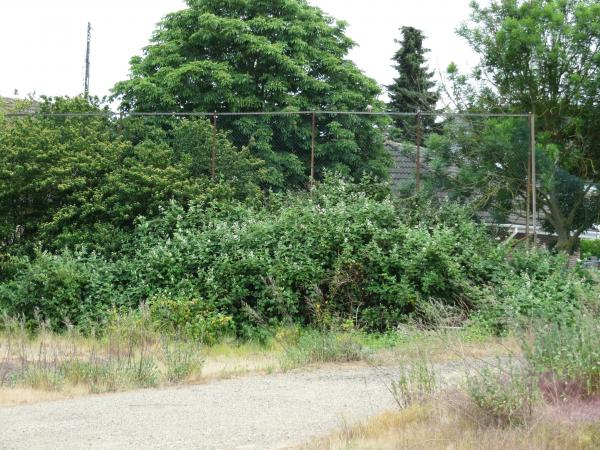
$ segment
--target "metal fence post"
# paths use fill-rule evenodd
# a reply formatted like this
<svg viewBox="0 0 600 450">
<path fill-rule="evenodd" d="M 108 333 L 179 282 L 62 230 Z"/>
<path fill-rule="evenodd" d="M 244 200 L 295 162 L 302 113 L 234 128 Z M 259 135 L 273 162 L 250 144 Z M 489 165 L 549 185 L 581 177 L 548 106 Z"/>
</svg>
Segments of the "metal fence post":
<svg viewBox="0 0 600 450">
<path fill-rule="evenodd" d="M 217 116 L 216 112 L 213 113 L 212 134 L 211 169 L 211 176 L 213 180 L 216 178 L 216 164 L 217 142 Z"/>
<path fill-rule="evenodd" d="M 532 174 L 531 170 L 532 162 L 531 157 L 531 153 L 528 147 L 527 156 L 527 166 L 526 189 L 526 237 L 528 249 L 530 246 L 530 234 L 531 226 L 530 228 L 531 212 L 531 174 Z"/>
<path fill-rule="evenodd" d="M 312 118 L 311 141 L 310 165 L 310 187 L 312 188 L 314 184 L 315 170 L 315 154 L 316 132 L 316 113 L 312 111 Z"/>
<path fill-rule="evenodd" d="M 421 133 L 421 112 L 419 109 L 416 114 L 416 161 L 415 184 L 416 192 L 419 193 L 421 186 L 421 138 L 422 140 Z"/>
<path fill-rule="evenodd" d="M 536 147 L 535 124 L 535 113 L 529 113 L 530 137 L 530 147 L 531 169 L 531 188 L 532 210 L 532 217 L 533 239 L 534 246 L 537 246 L 537 187 L 536 164 Z"/>
</svg>

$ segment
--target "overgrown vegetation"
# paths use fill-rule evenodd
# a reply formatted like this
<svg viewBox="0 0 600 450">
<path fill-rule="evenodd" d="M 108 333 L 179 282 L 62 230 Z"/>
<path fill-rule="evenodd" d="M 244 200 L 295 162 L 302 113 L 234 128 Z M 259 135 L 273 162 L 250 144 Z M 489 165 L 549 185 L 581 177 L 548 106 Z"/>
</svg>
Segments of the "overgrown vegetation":
<svg viewBox="0 0 600 450">
<path fill-rule="evenodd" d="M 578 316 L 574 322 L 569 324 L 553 323 L 546 323 L 538 324 L 529 339 L 524 340 L 524 354 L 533 371 L 537 374 L 541 381 L 541 389 L 550 400 L 559 402 L 575 398 L 589 398 L 600 394 L 600 349 L 598 345 L 600 341 L 600 326 L 597 313 L 587 312 Z"/>
<path fill-rule="evenodd" d="M 350 321 L 356 328 L 383 331 L 415 317 L 430 322 L 427 312 L 434 303 L 467 317 L 473 312 L 497 332 L 505 328 L 506 322 L 520 316 L 546 316 L 566 322 L 576 311 L 590 281 L 583 272 L 567 271 L 564 260 L 541 251 L 528 254 L 501 246 L 491 239 L 483 226 L 477 225 L 465 210 L 448 205 L 418 204 L 396 201 L 372 183 L 352 184 L 333 176 L 309 193 L 273 194 L 259 206 L 239 201 L 193 204 L 186 208 L 173 201 L 155 219 L 138 219 L 128 244 L 110 258 L 82 247 L 54 253 L 38 248 L 31 257 L 10 256 L 4 260 L 11 276 L 0 283 L 0 308 L 7 314 L 32 320 L 37 315 L 57 330 L 67 321 L 85 332 L 101 328 L 114 308 L 136 309 L 140 303 L 147 303 L 153 316 L 165 330 L 208 342 L 232 331 L 249 337 L 266 328 L 287 323 L 306 325 Z"/>
<path fill-rule="evenodd" d="M 589 257 L 593 257 L 600 258 L 600 240 L 586 240 L 581 241 L 580 246 L 581 257 L 584 259 Z"/>
<path fill-rule="evenodd" d="M 499 367 L 485 367 L 475 375 L 468 376 L 466 382 L 466 392 L 472 404 L 473 414 L 480 423 L 495 426 L 514 426 L 521 425 L 530 421 L 539 400 L 539 390 L 536 384 L 536 379 L 523 368 L 513 362 Z"/>
<path fill-rule="evenodd" d="M 391 382 L 391 392 L 399 408 L 404 409 L 411 405 L 425 402 L 431 399 L 440 389 L 442 384 L 440 377 L 435 368 L 422 354 L 420 357 L 412 361 L 404 361 L 400 368 L 400 374 L 397 378 Z"/>
<path fill-rule="evenodd" d="M 437 400 L 422 404 L 416 404 L 400 411 L 391 411 L 355 425 L 348 426 L 343 430 L 330 436 L 313 441 L 297 448 L 315 450 L 341 450 L 351 448 L 357 448 L 369 450 L 416 449 L 446 450 L 450 447 L 459 450 L 497 450 L 505 448 L 517 449 L 578 450 L 595 450 L 600 443 L 600 426 L 592 423 L 560 423 L 547 418 L 541 418 L 537 424 L 528 428 L 516 427 L 482 427 L 457 412 L 453 404 Z"/>
<path fill-rule="evenodd" d="M 101 335 L 89 339 L 82 336 L 71 326 L 62 337 L 54 334 L 44 322 L 39 323 L 33 335 L 24 322 L 11 319 L 4 319 L 0 344 L 0 387 L 29 388 L 39 390 L 58 391 L 80 388 L 93 393 L 110 392 L 143 387 L 153 387 L 162 384 L 176 384 L 191 381 L 200 377 L 204 359 L 204 352 L 201 344 L 193 341 L 183 341 L 172 336 L 159 334 L 151 325 L 147 309 L 137 314 L 115 315 Z"/>
<path fill-rule="evenodd" d="M 125 130 L 129 133 L 119 133 L 118 128 L 110 116 L 87 115 L 107 113 L 96 101 L 79 98 L 46 98 L 39 106 L 41 115 L 22 118 L 0 118 L 0 257 L 5 253 L 30 256 L 37 248 L 55 252 L 68 248 L 84 247 L 104 255 L 111 255 L 127 244 L 137 217 L 155 217 L 170 200 L 186 204 L 192 200 L 197 203 L 242 198 L 249 200 L 260 193 L 257 185 L 261 179 L 262 161 L 233 146 L 222 131 L 217 134 L 219 168 L 217 172 L 218 182 L 210 179 L 211 127 L 207 120 L 187 121 L 165 120 L 155 123 L 141 123 L 135 118 L 128 119 Z M 134 131 L 143 134 L 143 139 L 135 139 Z M 82 116 L 62 116 L 68 113 Z"/>
<path fill-rule="evenodd" d="M 334 110 L 380 111 L 379 87 L 345 58 L 353 44 L 345 35 L 345 26 L 302 0 L 268 2 L 189 0 L 186 9 L 165 17 L 143 55 L 131 60 L 131 79 L 118 83 L 113 92 L 125 113 L 173 110 L 276 113 L 243 116 L 221 114 L 217 128 L 206 119 L 128 115 L 117 119 L 97 100 L 84 97 L 45 99 L 35 104 L 36 114 L 22 118 L 0 116 L 0 317 L 0 387 L 56 391 L 106 392 L 198 381 L 210 353 L 242 354 L 249 348 L 270 358 L 253 366 L 256 371 L 284 370 L 313 364 L 376 361 L 378 351 L 401 347 L 405 357 L 398 377 L 388 386 L 401 411 L 385 423 L 405 432 L 406 424 L 442 435 L 445 449 L 450 435 L 467 446 L 482 443 L 473 436 L 502 438 L 509 448 L 525 431 L 533 446 L 583 448 L 599 445 L 600 431 L 571 424 L 582 439 L 557 431 L 540 411 L 589 402 L 600 395 L 598 277 L 580 268 L 568 269 L 566 255 L 528 248 L 481 222 L 482 211 L 501 223 L 529 202 L 529 129 L 523 117 L 421 118 L 419 133 L 407 117 L 393 122 L 376 115 L 330 113 Z M 538 206 L 545 229 L 558 235 L 555 251 L 572 252 L 579 236 L 599 220 L 600 200 L 596 183 L 598 151 L 597 56 L 600 9 L 589 1 L 535 0 L 473 5 L 472 21 L 459 30 L 483 58 L 471 79 L 452 65 L 448 71 L 457 112 L 475 113 L 532 111 L 539 115 L 536 156 Z M 431 334 L 462 327 L 480 337 L 516 335 L 522 346 L 514 359 L 489 367 L 477 364 L 460 387 L 450 391 L 435 366 L 421 355 Z M 396 58 L 399 76 L 391 90 L 392 104 L 434 112 L 439 93 L 426 67 L 423 32 L 407 26 Z M 427 165 L 420 195 L 396 197 L 384 179 L 389 160 L 383 144 L 387 138 L 415 141 L 422 133 Z M 419 337 L 402 348 L 406 323 L 419 326 Z M 598 256 L 597 243 L 581 243 L 582 256 Z M 307 177 L 312 145 L 316 151 L 316 179 Z M 343 436 L 344 444 L 369 431 L 368 426 Z M 314 125 L 303 111 L 325 111 Z M 449 426 L 464 433 L 452 435 Z"/>
<path fill-rule="evenodd" d="M 373 366 L 388 365 L 397 360 L 405 365 L 407 376 L 412 381 L 413 359 L 426 362 L 418 356 L 425 353 L 438 363 L 456 360 L 466 354 L 475 357 L 493 357 L 505 355 L 513 340 L 494 338 L 474 330 L 447 330 L 442 341 L 436 332 L 425 332 L 413 326 L 383 334 L 368 333 L 350 328 L 316 330 L 297 326 L 285 326 L 269 332 L 267 339 L 241 341 L 232 335 L 206 345 L 185 335 L 174 334 L 153 318 L 150 307 L 144 307 L 138 312 L 112 315 L 102 334 L 83 335 L 71 326 L 57 334 L 41 322 L 32 330 L 22 321 L 5 319 L 0 330 L 0 406 L 65 398 L 95 393 L 190 383 L 198 383 L 250 374 L 267 374 L 332 363 L 348 363 Z M 428 381 L 423 393 L 430 393 L 428 386 L 438 388 L 438 376 Z M 461 350 L 460 354 L 448 353 L 448 341 Z M 427 369 L 434 368 L 428 361 Z"/>
<path fill-rule="evenodd" d="M 306 448 L 332 449 L 351 448 L 384 449 L 407 448 L 448 448 L 469 449 L 473 448 L 496 449 L 501 448 L 596 449 L 600 443 L 600 419 L 598 373 L 598 311 L 586 310 L 568 324 L 538 321 L 534 326 L 520 330 L 522 352 L 510 358 L 503 357 L 494 362 L 489 359 L 467 359 L 463 361 L 463 382 L 449 381 L 450 375 L 440 376 L 427 359 L 419 358 L 410 365 L 403 365 L 397 378 L 390 385 L 399 409 L 309 443 Z"/>
<path fill-rule="evenodd" d="M 363 346 L 359 338 L 349 332 L 319 331 L 312 330 L 302 333 L 298 333 L 296 338 L 291 341 L 284 348 L 284 353 L 282 363 L 284 368 L 302 367 L 311 364 L 319 364 L 333 362 L 341 363 L 365 360 L 368 355 L 367 347 Z"/>
</svg>

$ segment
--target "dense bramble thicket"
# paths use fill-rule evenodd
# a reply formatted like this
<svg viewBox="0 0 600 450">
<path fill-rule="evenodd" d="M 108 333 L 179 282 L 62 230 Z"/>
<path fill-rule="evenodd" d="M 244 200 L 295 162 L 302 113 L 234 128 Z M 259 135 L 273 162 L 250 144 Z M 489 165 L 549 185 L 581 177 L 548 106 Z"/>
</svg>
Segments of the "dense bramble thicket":
<svg viewBox="0 0 600 450">
<path fill-rule="evenodd" d="M 509 262 L 506 248 L 496 242 L 461 209 L 448 205 L 432 211 L 433 204 L 401 204 L 389 197 L 382 186 L 368 181 L 357 185 L 332 176 L 310 193 L 271 194 L 260 206 L 234 200 L 193 204 L 186 208 L 173 201 L 156 219 L 138 219 L 130 239 L 112 259 L 84 249 L 52 253 L 38 249 L 33 257 L 11 257 L 6 264 L 11 274 L 0 285 L 0 312 L 32 318 L 37 314 L 57 327 L 66 321 L 88 329 L 104 322 L 114 308 L 135 308 L 141 303 L 148 303 L 154 316 L 166 327 L 183 329 L 192 336 L 214 335 L 235 330 L 245 336 L 264 326 L 285 323 L 309 324 L 352 320 L 356 326 L 372 330 L 386 330 L 413 316 L 424 316 L 432 304 L 463 313 L 477 311 L 486 323 L 501 328 L 511 314 L 551 314 L 553 318 L 566 317 L 577 305 L 584 279 L 578 272 L 567 272 L 561 259 L 538 253 L 527 257 L 516 251 Z"/>
<path fill-rule="evenodd" d="M 247 335 L 279 323 L 318 325 L 348 322 L 367 330 L 387 330 L 410 318 L 432 322 L 439 311 L 462 318 L 474 315 L 497 331 L 519 316 L 548 316 L 554 320 L 569 320 L 584 296 L 585 278 L 576 271 L 566 271 L 563 259 L 542 253 L 522 254 L 496 242 L 461 206 L 437 205 L 435 200 L 398 200 L 389 195 L 389 188 L 365 177 L 359 185 L 331 175 L 310 192 L 267 193 L 259 187 L 271 168 L 246 149 L 233 147 L 225 133 L 217 133 L 218 180 L 210 179 L 211 127 L 205 120 L 143 120 L 128 118 L 121 133 L 109 117 L 71 117 L 38 115 L 23 119 L 0 119 L 0 314 L 49 321 L 55 329 L 69 322 L 85 330 L 101 327 L 117 310 L 131 310 L 148 303 L 151 315 L 163 329 L 206 340 L 231 332 Z M 49 99 L 38 105 L 42 112 L 99 112 L 99 106 L 82 99 Z"/>
</svg>

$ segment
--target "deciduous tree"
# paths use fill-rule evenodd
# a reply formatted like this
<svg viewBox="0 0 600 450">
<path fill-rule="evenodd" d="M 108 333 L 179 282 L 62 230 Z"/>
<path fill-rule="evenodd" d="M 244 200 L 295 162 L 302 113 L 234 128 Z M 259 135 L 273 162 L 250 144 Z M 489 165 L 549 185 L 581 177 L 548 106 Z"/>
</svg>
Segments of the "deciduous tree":
<svg viewBox="0 0 600 450">
<path fill-rule="evenodd" d="M 494 112 L 531 112 L 536 115 L 537 131 L 538 205 L 545 218 L 545 227 L 558 235 L 558 248 L 569 251 L 573 249 L 580 234 L 599 220 L 598 197 L 596 186 L 600 161 L 600 11 L 600 3 L 590 0 L 494 0 L 486 7 L 473 1 L 471 19 L 459 29 L 459 34 L 464 37 L 481 57 L 480 62 L 471 77 L 462 76 L 453 65 L 450 69 L 450 78 L 454 83 L 453 92 L 459 95 L 455 102 L 460 109 Z M 499 169 L 504 163 L 499 160 L 493 163 Z M 514 189 L 517 195 L 523 196 L 523 191 Z M 481 151 L 490 151 L 485 145 L 480 147 Z"/>
<path fill-rule="evenodd" d="M 134 143 L 117 133 L 117 128 L 109 115 L 103 115 L 99 106 L 80 97 L 48 99 L 39 104 L 41 114 L 23 118 L 0 118 L 0 251 L 9 248 L 30 249 L 31 245 L 39 243 L 45 250 L 83 245 L 98 250 L 118 248 L 120 237 L 132 230 L 135 220 L 140 216 L 153 217 L 173 199 L 185 205 L 191 201 L 200 202 L 208 198 L 248 197 L 258 192 L 257 182 L 265 176 L 263 162 L 233 147 L 222 132 L 217 135 L 217 159 L 219 163 L 216 180 L 209 179 L 212 132 L 207 120 L 176 121 L 171 124 L 172 133 L 163 137 L 163 143 L 150 140 Z M 59 115 L 66 112 L 83 114 L 78 116 Z"/>
<path fill-rule="evenodd" d="M 168 15 L 160 23 L 143 55 L 132 58 L 130 79 L 115 84 L 114 91 L 125 111 L 240 112 L 363 110 L 369 105 L 379 105 L 376 98 L 380 91 L 376 82 L 365 76 L 346 56 L 354 44 L 345 34 L 346 23 L 335 20 L 304 0 L 277 0 L 263 1 L 235 0 L 187 0 L 187 8 Z M 219 128 L 231 130 L 231 139 L 238 146 L 244 146 L 274 169 L 268 184 L 274 187 L 292 187 L 306 182 L 311 139 L 311 115 L 265 116 L 219 117 Z M 384 175 L 387 158 L 374 118 L 325 115 L 318 116 L 317 161 L 319 168 L 328 167 L 347 174 L 359 175 L 366 171 Z"/>
</svg>

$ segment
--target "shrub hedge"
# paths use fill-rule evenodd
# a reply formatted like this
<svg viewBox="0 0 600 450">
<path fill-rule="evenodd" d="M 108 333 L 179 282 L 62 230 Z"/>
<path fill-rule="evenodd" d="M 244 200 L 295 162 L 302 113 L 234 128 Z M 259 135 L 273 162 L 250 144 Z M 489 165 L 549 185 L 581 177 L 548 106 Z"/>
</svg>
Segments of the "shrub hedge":
<svg viewBox="0 0 600 450">
<path fill-rule="evenodd" d="M 582 274 L 566 272 L 560 259 L 543 253 L 521 254 L 500 245 L 462 209 L 448 204 L 432 212 L 430 204 L 403 204 L 387 195 L 375 183 L 353 184 L 332 176 L 309 193 L 270 194 L 262 205 L 251 205 L 236 201 L 184 206 L 176 203 L 169 204 L 156 219 L 138 219 L 132 238 L 119 254 L 108 258 L 83 249 L 51 253 L 39 249 L 32 259 L 14 258 L 5 263 L 12 275 L 0 283 L 0 312 L 34 318 L 37 314 L 58 329 L 65 320 L 85 328 L 99 326 L 114 308 L 133 308 L 148 301 L 165 326 L 180 329 L 188 318 L 201 324 L 186 331 L 204 335 L 216 323 L 246 335 L 261 327 L 283 323 L 310 324 L 352 319 L 357 327 L 384 331 L 416 315 L 432 302 L 468 312 L 477 310 L 480 318 L 499 330 L 513 314 L 565 314 L 575 306 L 586 278 Z"/>
</svg>

